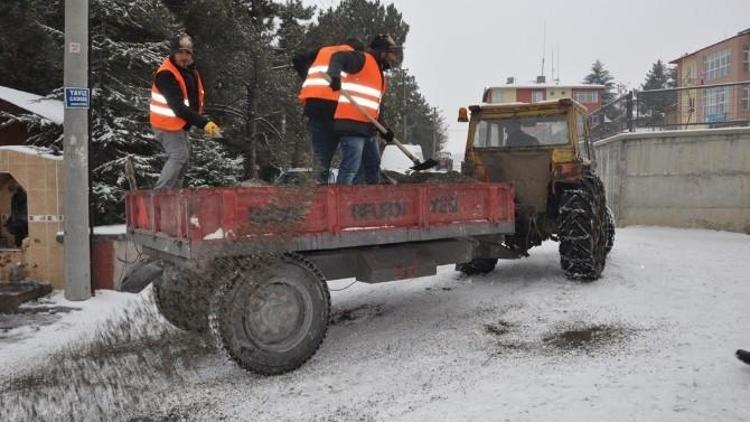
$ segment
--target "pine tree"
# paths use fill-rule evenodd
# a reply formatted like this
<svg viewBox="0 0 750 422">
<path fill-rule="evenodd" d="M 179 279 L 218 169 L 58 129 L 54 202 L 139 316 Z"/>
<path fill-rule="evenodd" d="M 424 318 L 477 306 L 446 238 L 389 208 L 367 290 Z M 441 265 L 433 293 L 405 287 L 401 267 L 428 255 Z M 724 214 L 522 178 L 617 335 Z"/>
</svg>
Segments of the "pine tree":
<svg viewBox="0 0 750 422">
<path fill-rule="evenodd" d="M 162 151 L 155 140 L 148 119 L 148 101 L 152 75 L 161 62 L 169 53 L 169 43 L 179 32 L 178 22 L 159 0 L 143 0 L 136 2 L 125 0 L 96 0 L 91 2 L 91 48 L 90 63 L 92 96 L 90 154 L 91 181 L 93 194 L 94 224 L 110 224 L 122 221 L 124 212 L 123 199 L 126 183 L 122 174 L 124 160 L 129 156 L 133 156 L 140 185 L 147 187 L 153 185 L 163 164 Z M 202 185 L 236 181 L 238 171 L 232 167 L 238 164 L 219 146 L 193 139 L 192 169 L 188 173 L 188 185 Z M 61 137 L 50 133 L 45 137 L 39 137 L 38 144 L 61 148 Z M 51 28 L 62 32 L 62 20 L 47 22 Z M 62 10 L 62 0 L 55 0 L 47 4 Z M 206 168 L 219 169 L 221 174 L 206 172 Z M 62 39 L 58 39 L 58 48 L 62 48 Z"/>
<path fill-rule="evenodd" d="M 604 85 L 605 88 L 603 96 L 603 103 L 606 104 L 612 101 L 615 95 L 613 91 L 615 85 L 614 78 L 609 71 L 604 68 L 604 64 L 598 59 L 592 64 L 591 73 L 584 78 L 584 82 L 588 84 L 593 84 Z"/>
<path fill-rule="evenodd" d="M 383 33 L 389 33 L 398 45 L 404 45 L 408 34 L 409 26 L 403 19 L 402 15 L 393 4 L 386 6 L 378 0 L 344 0 L 335 7 L 331 7 L 321 12 L 318 18 L 318 23 L 310 30 L 307 48 L 314 48 L 324 44 L 335 44 L 352 37 L 366 43 L 376 35 Z"/>
<path fill-rule="evenodd" d="M 59 1 L 31 0 L 5 0 L 0 5 L 0 84 L 36 94 L 45 95 L 62 84 L 63 71 L 62 55 L 59 48 L 62 44 L 64 33 L 58 29 L 54 29 L 44 22 L 51 21 L 61 26 L 63 17 Z"/>
<path fill-rule="evenodd" d="M 667 88 L 669 82 L 669 78 L 668 71 L 666 67 L 663 62 L 659 59 L 653 64 L 651 69 L 647 75 L 644 83 L 641 88 L 645 91 L 646 90 L 662 89 Z"/>
<path fill-rule="evenodd" d="M 677 94 L 671 91 L 663 92 L 664 91 L 649 93 L 649 91 L 656 90 L 662 90 L 668 88 L 674 83 L 672 70 L 668 68 L 659 58 L 653 65 L 641 87 L 643 91 L 639 94 L 638 101 L 638 105 L 639 115 L 645 119 L 643 123 L 650 126 L 659 125 L 663 125 L 667 122 L 668 114 L 676 108 Z"/>
<path fill-rule="evenodd" d="M 387 73 L 388 89 L 384 98 L 385 121 L 402 142 L 411 143 L 421 146 L 425 155 L 430 155 L 435 151 L 440 150 L 447 139 L 445 123 L 439 111 L 431 107 L 422 94 L 414 76 L 409 74 L 408 69 L 398 67 Z M 404 45 L 408 36 L 409 26 L 394 5 L 385 5 L 378 0 L 344 0 L 335 8 L 329 8 L 321 13 L 318 24 L 311 28 L 308 37 L 308 47 L 314 47 L 325 44 L 339 43 L 348 38 L 356 38 L 366 43 L 377 34 L 384 33 L 390 34 L 398 45 Z"/>
</svg>

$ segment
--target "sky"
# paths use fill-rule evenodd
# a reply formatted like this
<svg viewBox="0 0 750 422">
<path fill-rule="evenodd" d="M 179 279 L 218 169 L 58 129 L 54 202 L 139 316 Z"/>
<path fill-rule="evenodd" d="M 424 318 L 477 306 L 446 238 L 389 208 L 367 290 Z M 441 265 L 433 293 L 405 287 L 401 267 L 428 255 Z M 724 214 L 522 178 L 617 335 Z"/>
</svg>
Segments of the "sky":
<svg viewBox="0 0 750 422">
<path fill-rule="evenodd" d="M 600 59 L 618 82 L 632 88 L 639 88 L 652 64 L 658 59 L 669 61 L 750 28 L 750 0 L 715 0 L 711 1 L 679 0 L 662 1 L 648 0 L 537 0 L 533 1 L 467 0 L 460 1 L 395 0 L 383 2 L 394 4 L 411 27 L 405 46 L 404 64 L 416 78 L 428 102 L 442 110 L 449 125 L 449 142 L 446 149 L 454 153 L 463 151 L 468 126 L 456 122 L 458 107 L 479 103 L 485 86 L 504 84 L 507 76 L 515 76 L 518 83 L 534 80 L 541 70 L 542 55 L 546 52 L 546 75 L 550 80 L 552 52 L 554 48 L 561 82 L 579 83 L 583 79 L 596 59 Z M 308 4 L 329 6 L 337 4 L 338 0 L 306 0 Z"/>
</svg>

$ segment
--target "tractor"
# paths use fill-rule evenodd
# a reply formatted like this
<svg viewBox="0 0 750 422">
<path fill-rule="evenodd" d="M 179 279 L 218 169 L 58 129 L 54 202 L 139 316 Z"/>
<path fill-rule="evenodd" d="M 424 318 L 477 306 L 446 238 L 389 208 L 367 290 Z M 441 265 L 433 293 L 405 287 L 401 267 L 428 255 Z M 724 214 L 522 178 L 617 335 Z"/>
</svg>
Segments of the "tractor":
<svg viewBox="0 0 750 422">
<path fill-rule="evenodd" d="M 569 279 L 592 281 L 599 278 L 605 265 L 606 258 L 614 244 L 615 224 L 612 212 L 607 206 L 604 185 L 596 173 L 596 161 L 590 135 L 586 108 L 572 99 L 564 99 L 534 103 L 482 104 L 459 110 L 459 122 L 468 123 L 469 127 L 462 173 L 479 181 L 512 184 L 515 190 L 515 231 L 513 235 L 483 237 L 478 239 L 480 245 L 470 262 L 457 264 L 457 270 L 467 274 L 487 273 L 493 270 L 499 259 L 512 259 L 526 257 L 529 250 L 547 240 L 559 241 L 559 251 L 562 270 Z"/>
</svg>

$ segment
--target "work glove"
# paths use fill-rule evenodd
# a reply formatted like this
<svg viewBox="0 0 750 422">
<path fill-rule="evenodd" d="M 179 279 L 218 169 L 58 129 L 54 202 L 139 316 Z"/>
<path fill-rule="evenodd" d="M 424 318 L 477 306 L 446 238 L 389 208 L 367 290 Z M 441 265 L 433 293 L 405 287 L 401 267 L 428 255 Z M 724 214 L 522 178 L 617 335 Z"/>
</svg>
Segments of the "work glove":
<svg viewBox="0 0 750 422">
<path fill-rule="evenodd" d="M 381 137 L 388 143 L 392 143 L 395 137 L 395 135 L 393 131 L 389 129 L 386 129 L 388 130 L 384 133 L 381 133 Z"/>
<path fill-rule="evenodd" d="M 219 126 L 215 123 L 211 121 L 210 121 L 203 127 L 204 131 L 208 136 L 215 137 L 220 137 L 221 135 L 221 130 Z"/>
<path fill-rule="evenodd" d="M 329 85 L 332 90 L 335 91 L 339 91 L 341 88 L 341 78 L 339 77 L 331 77 L 331 81 Z"/>
</svg>

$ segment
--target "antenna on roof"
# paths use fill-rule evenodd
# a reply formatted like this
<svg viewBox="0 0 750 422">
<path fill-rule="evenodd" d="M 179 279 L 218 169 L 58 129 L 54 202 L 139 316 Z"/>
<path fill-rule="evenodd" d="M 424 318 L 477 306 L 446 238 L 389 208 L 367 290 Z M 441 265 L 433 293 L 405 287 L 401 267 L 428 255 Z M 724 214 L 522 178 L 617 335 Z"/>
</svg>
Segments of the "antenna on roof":
<svg viewBox="0 0 750 422">
<path fill-rule="evenodd" d="M 543 32 L 543 49 L 541 71 L 540 75 L 543 77 L 545 72 L 545 66 L 546 46 L 546 20 L 544 21 Z"/>
<path fill-rule="evenodd" d="M 551 82 L 554 83 L 555 83 L 555 60 L 554 47 L 552 47 L 551 50 Z"/>
</svg>

